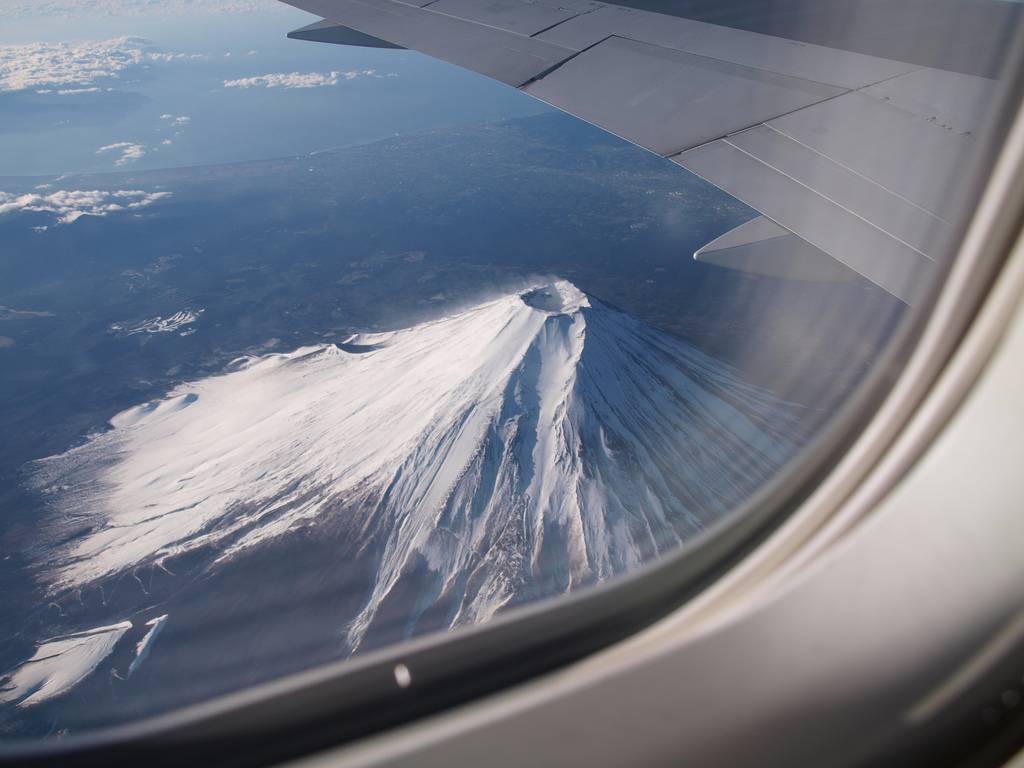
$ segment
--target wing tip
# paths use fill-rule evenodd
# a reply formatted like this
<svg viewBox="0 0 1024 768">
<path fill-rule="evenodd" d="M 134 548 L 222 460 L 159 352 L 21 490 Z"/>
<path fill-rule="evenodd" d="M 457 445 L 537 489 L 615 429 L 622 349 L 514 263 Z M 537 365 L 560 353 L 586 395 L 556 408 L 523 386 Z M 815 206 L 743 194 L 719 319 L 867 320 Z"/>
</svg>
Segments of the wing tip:
<svg viewBox="0 0 1024 768">
<path fill-rule="evenodd" d="M 327 19 L 323 19 L 290 32 L 286 35 L 289 39 L 345 45 L 357 47 L 404 50 L 403 47 L 375 37 Z"/>
</svg>

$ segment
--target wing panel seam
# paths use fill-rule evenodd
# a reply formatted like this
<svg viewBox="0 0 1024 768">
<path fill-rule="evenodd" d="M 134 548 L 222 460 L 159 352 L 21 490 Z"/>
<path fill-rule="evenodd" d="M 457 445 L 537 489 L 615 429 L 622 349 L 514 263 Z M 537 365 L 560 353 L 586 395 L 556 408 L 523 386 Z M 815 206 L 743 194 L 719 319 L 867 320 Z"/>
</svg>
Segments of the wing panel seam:
<svg viewBox="0 0 1024 768">
<path fill-rule="evenodd" d="M 947 220 L 930 210 L 918 204 L 901 194 L 883 185 L 823 152 L 803 142 L 770 123 L 766 121 L 763 125 L 786 139 L 793 142 L 878 188 L 943 224 L 951 224 Z M 774 120 L 779 118 L 771 118 Z"/>
<path fill-rule="evenodd" d="M 408 5 L 408 7 L 436 15 L 454 19 L 464 22 L 526 39 L 533 39 L 535 34 L 541 33 L 526 34 L 503 27 L 432 8 L 431 7 L 441 0 L 433 0 L 425 6 Z M 549 44 L 567 51 L 572 51 L 559 44 L 544 40 L 537 41 Z M 584 12 L 580 12 L 559 22 L 563 23 L 579 16 Z M 398 3 L 402 0 L 393 0 Z"/>
<path fill-rule="evenodd" d="M 575 15 L 554 23 L 549 26 L 528 36 L 530 37 L 536 37 L 549 31 L 561 25 L 573 20 L 594 12 L 598 8 L 593 8 L 588 10 L 579 12 Z M 432 0 L 432 2 L 438 2 L 438 0 Z"/>
<path fill-rule="evenodd" d="M 809 186 L 803 182 L 728 140 L 724 137 L 721 141 L 766 167 L 800 186 L 839 209 L 864 222 L 879 232 L 922 256 L 932 263 L 936 263 L 933 258 L 924 252 L 843 205 Z"/>
<path fill-rule="evenodd" d="M 616 36 L 610 35 L 579 51 L 574 53 L 558 62 L 516 87 L 522 89 L 536 82 L 541 80 L 557 70 L 570 61 L 595 47 Z M 603 127 L 601 128 L 607 132 L 612 133 Z M 576 115 L 571 116 L 581 119 Z"/>
</svg>

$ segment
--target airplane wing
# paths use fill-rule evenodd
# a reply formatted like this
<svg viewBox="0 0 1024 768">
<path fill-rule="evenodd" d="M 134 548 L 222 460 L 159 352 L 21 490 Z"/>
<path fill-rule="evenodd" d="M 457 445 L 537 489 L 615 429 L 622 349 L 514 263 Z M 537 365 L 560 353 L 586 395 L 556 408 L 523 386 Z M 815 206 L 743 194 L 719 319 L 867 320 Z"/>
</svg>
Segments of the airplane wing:
<svg viewBox="0 0 1024 768">
<path fill-rule="evenodd" d="M 708 23 L 665 13 L 587 0 L 283 0 L 325 19 L 290 34 L 295 38 L 356 45 L 413 49 L 501 81 L 681 165 L 751 206 L 763 215 L 697 250 L 697 260 L 769 275 L 834 279 L 853 270 L 910 305 L 919 301 L 937 268 L 950 227 L 954 196 L 946 183 L 964 164 L 995 81 L 987 78 Z"/>
</svg>

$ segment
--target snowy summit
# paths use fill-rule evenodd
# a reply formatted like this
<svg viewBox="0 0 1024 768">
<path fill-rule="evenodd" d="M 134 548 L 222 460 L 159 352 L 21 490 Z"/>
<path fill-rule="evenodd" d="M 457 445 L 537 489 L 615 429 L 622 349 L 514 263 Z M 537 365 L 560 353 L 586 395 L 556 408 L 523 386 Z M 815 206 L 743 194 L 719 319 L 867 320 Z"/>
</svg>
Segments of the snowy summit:
<svg viewBox="0 0 1024 768">
<path fill-rule="evenodd" d="M 408 632 L 427 613 L 448 626 L 482 621 L 507 605 L 606 579 L 674 548 L 745 498 L 789 456 L 796 440 L 784 403 L 742 381 L 733 370 L 675 338 L 585 294 L 568 281 L 556 281 L 414 327 L 238 361 L 227 373 L 183 385 L 161 400 L 137 406 L 114 417 L 111 429 L 78 448 L 36 464 L 34 483 L 49 493 L 65 533 L 71 520 L 82 530 L 55 553 L 44 578 L 55 594 L 145 566 L 155 567 L 184 553 L 210 551 L 208 568 L 217 568 L 298 530 L 336 536 L 372 577 L 362 608 L 343 622 L 349 647 L 358 648 L 389 598 L 416 601 Z"/>
</svg>

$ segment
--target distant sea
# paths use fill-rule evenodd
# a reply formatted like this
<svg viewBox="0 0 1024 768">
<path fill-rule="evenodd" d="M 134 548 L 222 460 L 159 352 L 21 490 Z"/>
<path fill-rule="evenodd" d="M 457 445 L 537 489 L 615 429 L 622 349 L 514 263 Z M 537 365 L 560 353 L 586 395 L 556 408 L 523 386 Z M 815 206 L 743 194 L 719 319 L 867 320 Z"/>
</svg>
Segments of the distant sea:
<svg viewBox="0 0 1024 768">
<path fill-rule="evenodd" d="M 272 0 L 261 0 L 264 10 L 235 13 L 104 13 L 104 3 L 76 14 L 5 17 L 0 3 L 0 46 L 110 40 L 121 37 L 140 38 L 154 46 L 146 50 L 166 56 L 120 73 L 117 78 L 96 81 L 102 90 L 77 94 L 37 93 L 36 89 L 4 90 L 0 75 L 0 176 L 153 169 L 291 156 L 463 123 L 498 120 L 547 112 L 551 109 L 512 88 L 411 51 L 364 49 L 287 39 L 286 33 L 318 19 Z M 225 82 L 276 75 L 317 75 L 330 80 L 335 71 L 337 84 L 314 87 L 225 87 Z M 119 167 L 117 151 L 98 152 L 100 148 L 125 143 L 143 145 L 145 154 Z"/>
</svg>

